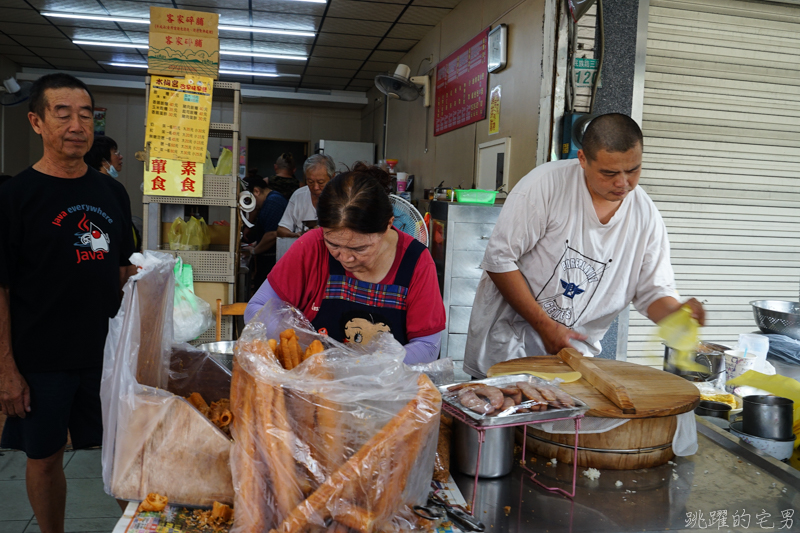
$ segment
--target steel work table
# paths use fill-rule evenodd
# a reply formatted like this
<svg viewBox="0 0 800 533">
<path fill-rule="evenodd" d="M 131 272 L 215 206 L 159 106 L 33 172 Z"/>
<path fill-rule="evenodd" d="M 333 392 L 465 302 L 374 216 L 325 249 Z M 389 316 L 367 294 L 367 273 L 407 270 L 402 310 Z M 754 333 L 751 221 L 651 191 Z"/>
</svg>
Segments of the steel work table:
<svg viewBox="0 0 800 533">
<path fill-rule="evenodd" d="M 602 470 L 600 478 L 593 481 L 581 475 L 586 468 L 579 466 L 577 490 L 574 500 L 556 494 L 548 493 L 532 482 L 518 464 L 507 477 L 479 480 L 475 515 L 486 524 L 486 532 L 602 533 L 683 531 L 705 529 L 727 532 L 778 531 L 800 531 L 800 473 L 795 468 L 741 446 L 736 437 L 697 416 L 699 450 L 694 456 L 674 458 L 674 465 L 666 464 L 656 468 L 624 471 Z M 572 482 L 572 465 L 558 463 L 555 467 L 545 465 L 548 460 L 538 457 L 535 464 L 527 463 L 545 484 L 570 490 Z M 466 500 L 472 498 L 473 478 L 453 470 L 453 477 Z M 710 520 L 727 510 L 726 526 Z M 792 459 L 794 466 L 800 466 L 797 450 Z M 618 480 L 624 484 L 620 487 L 614 486 Z"/>
</svg>

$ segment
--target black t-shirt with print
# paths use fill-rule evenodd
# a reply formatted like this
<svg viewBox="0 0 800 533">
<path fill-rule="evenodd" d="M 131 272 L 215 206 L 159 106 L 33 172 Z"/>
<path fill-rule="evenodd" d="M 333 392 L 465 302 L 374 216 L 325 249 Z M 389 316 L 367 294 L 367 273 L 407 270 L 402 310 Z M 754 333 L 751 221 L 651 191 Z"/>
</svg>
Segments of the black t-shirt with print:
<svg viewBox="0 0 800 533">
<path fill-rule="evenodd" d="M 84 176 L 74 179 L 58 178 L 41 173 L 30 167 L 0 187 L 0 284 L 9 288 L 12 346 L 15 360 L 20 372 L 44 372 L 101 367 L 109 317 L 115 316 L 120 304 L 119 267 L 131 264 L 127 261 L 134 249 L 131 227 L 130 199 L 121 183 L 90 168 Z"/>
</svg>

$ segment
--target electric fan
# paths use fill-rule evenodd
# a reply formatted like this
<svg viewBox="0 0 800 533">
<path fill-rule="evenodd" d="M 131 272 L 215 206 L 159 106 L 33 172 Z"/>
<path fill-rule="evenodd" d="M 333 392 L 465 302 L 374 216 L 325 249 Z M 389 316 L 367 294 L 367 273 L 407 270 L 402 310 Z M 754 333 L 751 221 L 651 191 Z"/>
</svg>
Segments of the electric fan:
<svg viewBox="0 0 800 533">
<path fill-rule="evenodd" d="M 5 106 L 11 106 L 19 104 L 25 101 L 29 98 L 33 82 L 26 82 L 18 83 L 15 78 L 12 77 L 4 81 L 0 90 L 0 105 Z"/>
<path fill-rule="evenodd" d="M 428 230 L 425 224 L 424 219 L 417 209 L 411 203 L 396 195 L 390 194 L 389 196 L 392 203 L 394 214 L 394 219 L 393 226 L 398 230 L 412 236 L 426 246 L 428 246 Z"/>
<path fill-rule="evenodd" d="M 402 101 L 411 101 L 415 100 L 422 94 L 424 98 L 423 102 L 425 107 L 430 107 L 430 81 L 428 75 L 410 77 L 410 68 L 406 65 L 400 63 L 392 75 L 380 74 L 375 77 L 375 83 L 377 88 L 383 93 L 392 98 L 398 99 Z"/>
</svg>

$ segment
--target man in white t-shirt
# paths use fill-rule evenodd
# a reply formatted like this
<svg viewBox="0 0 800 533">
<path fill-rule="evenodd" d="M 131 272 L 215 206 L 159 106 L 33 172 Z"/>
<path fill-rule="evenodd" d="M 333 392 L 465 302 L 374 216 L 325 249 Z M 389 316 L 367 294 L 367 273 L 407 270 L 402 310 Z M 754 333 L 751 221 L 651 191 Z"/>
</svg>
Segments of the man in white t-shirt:
<svg viewBox="0 0 800 533">
<path fill-rule="evenodd" d="M 335 165 L 333 159 L 329 156 L 321 154 L 314 154 L 305 161 L 303 168 L 306 181 L 306 186 L 297 189 L 292 195 L 278 227 L 277 237 L 299 238 L 306 230 L 310 229 L 306 222 L 317 220 L 316 208 L 318 199 L 325 186 L 335 176 Z"/>
<path fill-rule="evenodd" d="M 527 356 L 554 354 L 566 347 L 573 347 L 590 356 L 600 354 L 600 341 L 613 320 L 630 303 L 656 323 L 681 308 L 670 260 L 669 242 L 665 226 L 655 204 L 638 185 L 641 171 L 643 138 L 637 123 L 623 114 L 607 114 L 590 121 L 577 159 L 554 161 L 535 168 L 514 187 L 503 206 L 480 267 L 485 271 L 480 281 L 471 314 L 463 370 L 475 377 L 484 377 L 492 364 Z M 696 299 L 685 301 L 700 324 L 704 324 L 704 309 Z"/>
</svg>

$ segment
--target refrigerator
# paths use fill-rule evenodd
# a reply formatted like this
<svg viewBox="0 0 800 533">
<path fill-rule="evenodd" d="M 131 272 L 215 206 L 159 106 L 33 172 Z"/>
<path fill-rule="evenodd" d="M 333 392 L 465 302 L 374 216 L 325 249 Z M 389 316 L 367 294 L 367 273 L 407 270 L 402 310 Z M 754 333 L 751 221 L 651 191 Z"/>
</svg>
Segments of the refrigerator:
<svg viewBox="0 0 800 533">
<path fill-rule="evenodd" d="M 364 162 L 370 165 L 375 164 L 375 143 L 323 140 L 319 140 L 315 145 L 315 153 L 329 155 L 335 163 L 337 172 L 345 171 L 353 166 L 355 162 L 360 161 Z"/>
</svg>

